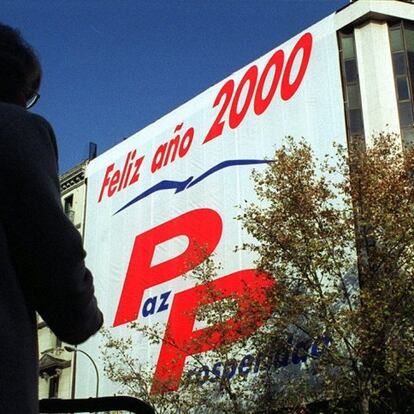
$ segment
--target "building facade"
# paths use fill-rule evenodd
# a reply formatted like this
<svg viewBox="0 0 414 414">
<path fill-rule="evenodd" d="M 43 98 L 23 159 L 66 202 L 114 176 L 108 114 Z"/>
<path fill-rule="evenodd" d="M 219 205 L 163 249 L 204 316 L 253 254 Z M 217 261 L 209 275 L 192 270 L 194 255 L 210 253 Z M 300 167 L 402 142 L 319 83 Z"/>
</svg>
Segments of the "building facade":
<svg viewBox="0 0 414 414">
<path fill-rule="evenodd" d="M 313 147 L 322 152 L 336 140 L 351 147 L 363 148 L 370 145 L 374 136 L 381 132 L 396 133 L 403 147 L 414 143 L 414 3 L 397 0 L 357 0 L 310 28 L 297 40 L 300 35 L 234 74 L 99 157 L 88 168 L 88 197 L 86 197 L 85 163 L 62 176 L 62 204 L 83 236 L 85 217 L 95 232 L 85 236 L 92 271 L 99 276 L 98 298 L 104 305 L 105 319 L 114 324 L 119 336 L 123 336 L 124 323 L 137 319 L 144 324 L 156 313 L 157 320 L 169 323 L 174 312 L 166 298 L 185 294 L 194 287 L 176 279 L 183 274 L 178 271 L 168 281 L 162 274 L 158 280 L 147 281 L 132 311 L 122 308 L 123 287 L 129 271 L 128 264 L 132 260 L 134 240 L 153 234 L 155 240 L 159 235 L 155 233 L 168 223 L 175 223 L 168 230 L 173 237 L 182 235 L 174 230 L 188 231 L 187 239 L 200 237 L 201 232 L 212 233 L 218 215 L 224 224 L 222 233 L 218 231 L 219 258 L 225 265 L 228 276 L 251 266 L 251 258 L 234 257 L 233 247 L 240 244 L 242 231 L 233 219 L 238 213 L 233 207 L 243 199 L 254 200 L 246 188 L 250 172 L 239 171 L 225 179 L 213 174 L 234 163 L 235 154 L 243 161 L 263 159 L 271 154 L 261 148 L 271 149 L 287 135 L 310 137 Z M 45 372 L 40 388 L 40 397 L 70 397 L 75 380 L 77 397 L 94 396 L 95 374 L 89 364 L 79 365 L 74 379 L 71 355 L 60 350 L 61 345 L 40 321 L 39 332 L 41 348 L 41 374 Z M 169 262 L 166 258 L 177 257 L 187 248 L 171 237 L 169 246 L 154 246 L 157 265 Z M 139 357 L 161 367 L 163 349 L 146 345 Z M 98 359 L 100 342 L 98 335 L 81 347 Z M 103 382 L 103 392 L 110 395 L 117 391 L 112 384 Z M 185 220 L 192 217 L 199 228 L 195 234 Z M 151 306 L 158 298 L 164 300 L 155 312 Z M 282 55 L 286 56 L 284 74 L 277 72 L 283 64 Z M 261 86 L 263 94 L 254 96 L 256 85 Z M 264 73 L 272 83 L 265 88 Z M 315 42 L 311 53 L 309 44 L 312 37 Z M 212 180 L 202 188 L 201 180 Z M 221 106 L 225 95 L 228 107 Z M 234 103 L 233 97 L 247 101 Z M 180 137 L 173 135 L 183 127 Z M 177 388 L 182 371 L 177 374 Z M 146 265 L 150 268 L 154 254 Z M 170 284 L 164 290 L 163 285 L 167 280 Z M 295 60 L 302 61 L 298 69 Z M 173 198 L 168 190 L 175 190 Z M 275 93 L 277 85 L 282 92 Z M 285 79 L 286 67 L 290 72 Z"/>
<path fill-rule="evenodd" d="M 358 0 L 337 12 L 338 42 L 342 79 L 345 112 L 348 138 L 352 140 L 364 138 L 366 145 L 370 144 L 373 135 L 383 132 L 399 133 L 403 145 L 411 145 L 414 141 L 413 117 L 414 69 L 414 18 L 412 2 L 395 0 L 387 1 Z"/>
<path fill-rule="evenodd" d="M 194 329 L 196 321 L 185 321 L 186 330 L 182 329 L 179 314 L 185 308 L 188 314 L 197 314 L 191 299 L 202 288 L 184 276 L 192 270 L 185 255 L 195 254 L 200 244 L 223 266 L 217 277 L 217 284 L 229 283 L 228 292 L 237 287 L 242 277 L 250 287 L 254 282 L 249 278 L 255 263 L 252 253 L 233 249 L 252 240 L 236 218 L 241 213 L 236 205 L 259 203 L 250 178 L 251 170 L 271 158 L 286 136 L 304 137 L 320 160 L 327 154 L 334 157 L 333 142 L 350 147 L 364 148 L 370 146 L 374 136 L 382 132 L 398 134 L 402 147 L 413 143 L 414 3 L 396 0 L 358 0 L 316 23 L 124 141 L 90 163 L 88 173 L 87 229 L 85 243 L 92 272 L 97 275 L 97 295 L 111 330 L 117 338 L 129 336 L 128 321 L 144 325 L 159 322 L 165 329 L 160 334 L 161 338 L 173 332 L 172 342 L 190 340 L 206 328 Z M 153 370 L 152 393 L 160 392 L 162 382 L 172 392 L 179 390 L 182 375 L 193 367 L 194 355 L 205 355 L 207 347 L 192 350 L 184 356 L 164 342 L 156 346 L 137 333 L 131 353 Z M 94 374 L 91 366 L 77 368 L 76 396 L 83 397 L 93 394 Z M 226 374 L 221 360 L 206 361 L 207 368 L 195 370 L 201 381 Z M 97 335 L 83 345 L 82 349 L 98 359 L 106 338 Z M 169 382 L 164 369 L 174 357 L 180 362 L 172 370 L 175 381 Z M 103 380 L 102 392 L 112 394 L 117 391 L 117 385 Z M 238 372 L 245 370 L 247 350 L 240 356 Z M 294 370 L 299 361 L 292 354 L 286 364 Z M 214 351 L 214 343 L 207 351 Z"/>
<path fill-rule="evenodd" d="M 69 398 L 73 397 L 72 389 L 73 385 L 74 368 L 76 364 L 76 353 L 65 351 L 64 345 L 38 316 L 39 359 L 39 363 L 40 369 L 39 374 L 40 378 L 39 383 L 39 398 Z M 63 207 L 66 214 L 83 237 L 84 229 L 84 222 L 86 202 L 86 188 L 85 172 L 89 159 L 79 164 L 65 173 L 60 178 L 61 198 Z"/>
</svg>

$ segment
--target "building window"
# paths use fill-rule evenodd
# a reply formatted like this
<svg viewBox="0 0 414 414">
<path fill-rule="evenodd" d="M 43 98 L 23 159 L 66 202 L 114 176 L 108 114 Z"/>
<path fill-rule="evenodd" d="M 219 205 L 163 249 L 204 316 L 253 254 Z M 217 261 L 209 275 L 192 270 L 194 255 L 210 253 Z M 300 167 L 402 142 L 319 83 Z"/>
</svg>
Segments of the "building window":
<svg viewBox="0 0 414 414">
<path fill-rule="evenodd" d="M 60 339 L 56 337 L 56 348 L 61 348 L 62 346 L 62 341 Z"/>
<path fill-rule="evenodd" d="M 72 222 L 73 224 L 74 220 L 73 199 L 73 194 L 70 195 L 64 198 L 64 209 L 65 213 L 67 216 Z"/>
<path fill-rule="evenodd" d="M 411 146 L 414 142 L 414 115 L 413 117 L 414 102 L 413 98 L 414 94 L 414 25 L 404 21 L 389 26 L 389 34 L 392 57 L 395 85 L 401 133 L 402 141 L 405 146 Z"/>
<path fill-rule="evenodd" d="M 354 33 L 353 31 L 349 32 L 340 31 L 338 35 L 341 69 L 345 111 L 347 128 L 348 144 L 350 148 L 361 150 L 365 150 L 364 128 L 358 70 Z"/>
<path fill-rule="evenodd" d="M 49 398 L 56 398 L 58 397 L 59 383 L 59 377 L 60 376 L 56 375 L 49 378 Z"/>
</svg>

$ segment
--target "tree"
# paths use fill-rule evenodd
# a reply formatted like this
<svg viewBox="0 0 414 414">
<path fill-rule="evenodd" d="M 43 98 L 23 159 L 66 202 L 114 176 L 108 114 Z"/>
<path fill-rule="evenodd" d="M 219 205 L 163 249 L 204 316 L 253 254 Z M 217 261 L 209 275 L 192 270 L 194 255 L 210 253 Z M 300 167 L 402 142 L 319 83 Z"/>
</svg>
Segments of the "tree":
<svg viewBox="0 0 414 414">
<path fill-rule="evenodd" d="M 394 135 L 380 134 L 370 149 L 350 153 L 338 145 L 336 155 L 320 161 L 315 159 L 311 147 L 303 140 L 287 139 L 264 171 L 252 174 L 259 203 L 244 205 L 239 219 L 253 240 L 238 248 L 252 251 L 257 257 L 257 274 L 264 283 L 256 290 L 247 283 L 237 295 L 229 296 L 219 283 L 220 266 L 209 256 L 188 276 L 196 280 L 197 314 L 182 314 L 183 319 L 196 320 L 208 328 L 189 341 L 178 343 L 164 326 L 131 324 L 132 335 L 137 332 L 152 343 L 166 345 L 189 357 L 178 391 L 152 393 L 153 369 L 149 364 L 143 366 L 133 349 L 133 339 L 115 338 L 107 332 L 103 350 L 107 376 L 129 390 L 130 394 L 150 401 L 159 413 L 261 414 L 311 412 L 342 413 L 412 412 L 414 405 L 414 284 L 414 221 L 413 150 L 401 151 Z M 169 391 L 168 376 L 177 362 L 173 359 L 164 368 L 164 387 Z M 253 334 L 248 336 L 233 337 L 244 330 Z M 249 312 L 238 312 L 247 302 Z M 266 319 L 264 326 L 257 323 Z"/>
<path fill-rule="evenodd" d="M 130 324 L 131 338 L 116 338 L 108 329 L 103 333 L 106 340 L 102 350 L 105 373 L 108 378 L 121 385 L 121 389 L 129 394 L 148 401 L 158 414 L 168 413 L 241 414 L 254 411 L 263 400 L 261 393 L 256 392 L 263 375 L 249 382 L 249 371 L 254 370 L 259 371 L 259 361 L 253 369 L 253 357 L 246 354 L 246 349 L 254 348 L 253 343 L 255 336 L 250 337 L 271 314 L 272 309 L 264 290 L 273 285 L 273 281 L 267 275 L 251 274 L 249 279 L 232 278 L 232 282 L 239 280 L 239 286 L 232 285 L 230 289 L 238 292 L 232 295 L 227 284 L 220 283 L 227 277 L 217 278 L 221 266 L 215 263 L 213 257 L 206 257 L 204 250 L 200 245 L 200 254 L 204 259 L 187 277 L 193 279 L 195 284 L 194 299 L 200 304 L 194 307 L 197 311 L 186 312 L 179 316 L 191 324 L 195 321 L 207 328 L 201 329 L 198 336 L 178 343 L 171 331 L 162 324 L 146 325 L 135 322 Z M 156 379 L 151 364 L 142 364 L 141 355 L 134 351 L 134 333 L 140 334 L 150 343 L 174 348 L 176 357 L 162 367 L 162 381 Z M 186 368 L 180 382 L 180 389 L 174 392 L 174 367 L 181 358 L 180 354 L 187 356 Z M 258 277 L 260 282 L 256 287 L 246 283 Z"/>
<path fill-rule="evenodd" d="M 256 253 L 258 269 L 271 273 L 278 283 L 273 293 L 275 312 L 268 327 L 270 334 L 263 338 L 263 344 L 280 343 L 295 336 L 305 343 L 319 339 L 325 342 L 322 354 L 302 366 L 302 374 L 309 379 L 307 393 L 299 398 L 290 398 L 295 385 L 279 389 L 279 405 L 282 400 L 289 406 L 320 401 L 327 400 L 327 411 L 338 412 L 341 406 L 347 412 L 412 412 L 414 388 L 414 331 L 413 327 L 414 295 L 414 192 L 413 179 L 414 153 L 412 149 L 402 152 L 394 135 L 380 134 L 369 149 L 348 154 L 343 147 L 337 147 L 337 158 L 327 158 L 321 162 L 315 159 L 311 147 L 302 140 L 298 142 L 291 138 L 276 152 L 274 160 L 263 173 L 255 172 L 253 178 L 260 203 L 248 204 L 240 218 L 244 226 L 256 241 L 242 247 Z M 310 353 L 306 344 L 302 351 Z"/>
</svg>

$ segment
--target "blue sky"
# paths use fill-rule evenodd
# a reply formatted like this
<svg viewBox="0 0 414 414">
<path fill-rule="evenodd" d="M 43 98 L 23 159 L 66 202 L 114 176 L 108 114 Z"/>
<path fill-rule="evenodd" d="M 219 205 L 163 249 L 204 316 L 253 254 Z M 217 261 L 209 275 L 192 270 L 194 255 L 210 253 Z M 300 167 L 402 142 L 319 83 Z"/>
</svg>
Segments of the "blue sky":
<svg viewBox="0 0 414 414">
<path fill-rule="evenodd" d="M 40 101 L 33 110 L 48 119 L 55 129 L 60 150 L 60 172 L 66 171 L 88 156 L 88 143 L 92 141 L 98 144 L 98 154 L 105 151 L 226 77 L 269 51 L 307 27 L 349 3 L 348 0 L 112 0 L 2 0 L 2 22 L 20 29 L 26 40 L 34 46 L 40 56 L 44 73 Z"/>
</svg>

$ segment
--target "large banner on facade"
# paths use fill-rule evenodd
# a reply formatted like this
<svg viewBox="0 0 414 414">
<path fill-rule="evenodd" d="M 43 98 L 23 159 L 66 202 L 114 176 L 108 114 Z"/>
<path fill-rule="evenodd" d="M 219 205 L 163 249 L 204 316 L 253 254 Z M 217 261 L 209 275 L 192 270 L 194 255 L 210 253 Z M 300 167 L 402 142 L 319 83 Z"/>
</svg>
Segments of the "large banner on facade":
<svg viewBox="0 0 414 414">
<path fill-rule="evenodd" d="M 252 278 L 255 256 L 245 251 L 234 251 L 250 238 L 235 217 L 241 212 L 239 206 L 245 202 L 256 202 L 251 176 L 252 168 L 263 169 L 285 136 L 304 137 L 313 147 L 317 155 L 333 153 L 332 142 L 346 143 L 345 123 L 337 41 L 332 15 L 293 38 L 124 141 L 91 162 L 88 168 L 88 190 L 85 243 L 88 254 L 87 263 L 95 276 L 96 292 L 100 306 L 104 313 L 106 325 L 118 337 L 129 336 L 128 322 L 137 321 L 142 324 L 165 323 L 178 341 L 196 336 L 199 331 L 192 325 L 180 326 L 178 309 L 195 306 L 192 300 L 202 288 L 194 286 L 194 281 L 183 276 L 199 263 L 196 253 L 200 246 L 223 266 L 216 280 L 225 289 L 236 292 L 241 281 L 251 284 L 261 283 Z M 164 344 L 150 344 L 146 338 L 136 338 L 133 346 L 137 356 L 154 367 L 154 378 L 163 383 L 163 368 L 174 356 L 174 378 L 168 389 L 178 389 L 187 357 L 177 355 Z M 94 394 L 95 380 L 93 369 L 85 364 L 77 365 L 76 397 L 86 397 Z M 81 347 L 93 356 L 103 370 L 99 357 L 102 337 L 97 335 Z M 108 382 L 101 382 L 101 394 L 112 395 L 118 390 Z M 209 351 L 199 348 L 192 353 Z M 240 339 L 235 334 L 231 340 Z"/>
</svg>

